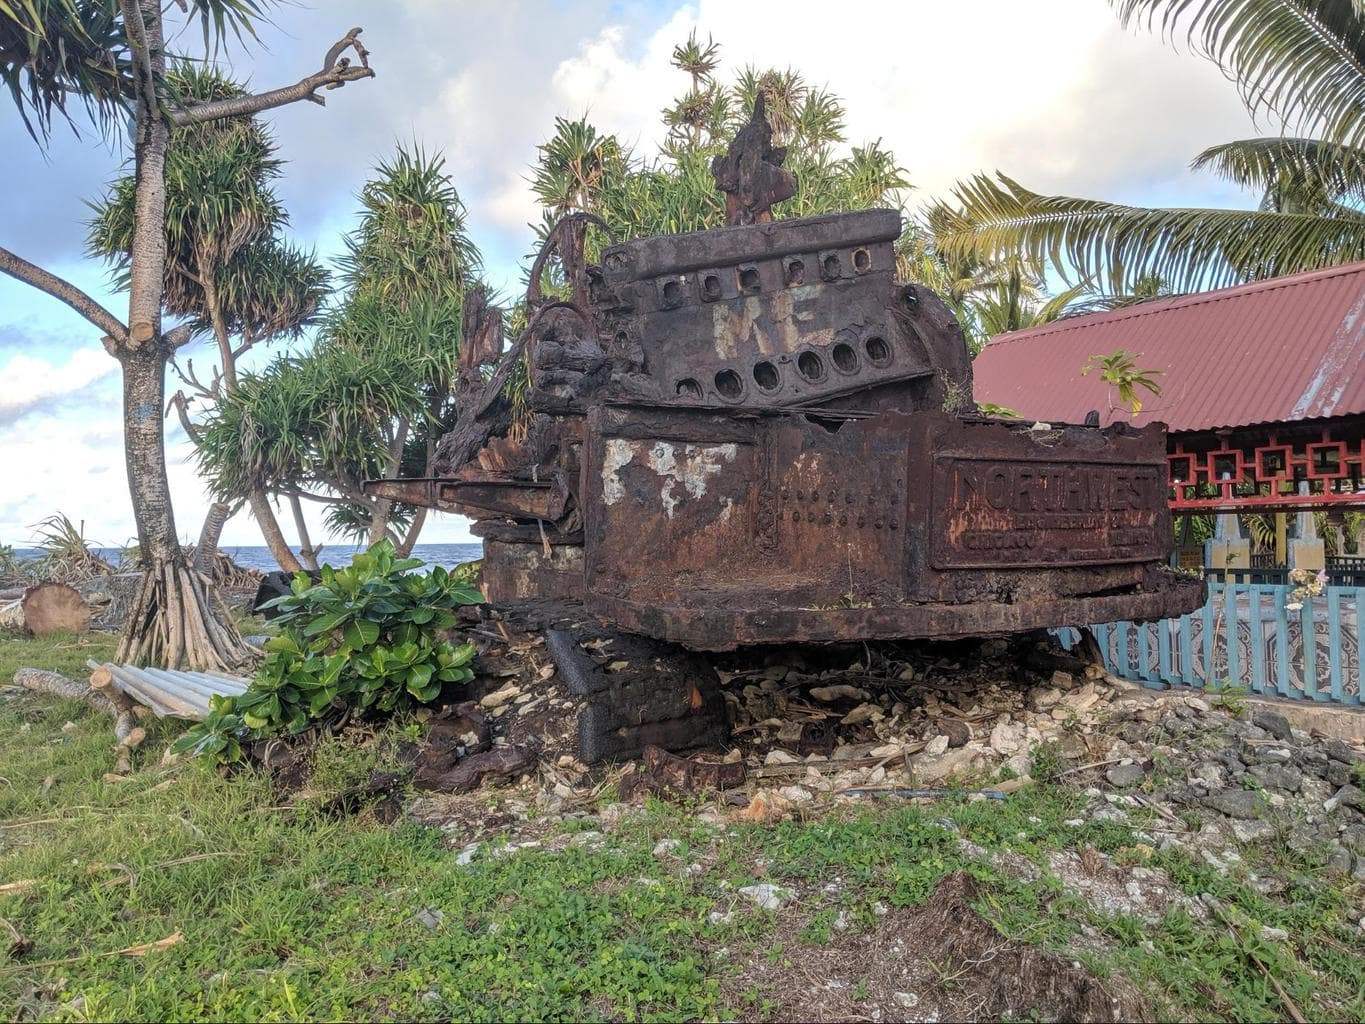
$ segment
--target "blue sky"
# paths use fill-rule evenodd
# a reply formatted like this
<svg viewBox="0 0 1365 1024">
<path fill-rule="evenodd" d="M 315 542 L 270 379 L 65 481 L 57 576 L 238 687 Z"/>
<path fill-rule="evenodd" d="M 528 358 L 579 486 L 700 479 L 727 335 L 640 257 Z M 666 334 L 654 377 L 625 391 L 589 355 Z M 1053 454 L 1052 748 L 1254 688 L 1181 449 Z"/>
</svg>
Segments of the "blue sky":
<svg viewBox="0 0 1365 1024">
<path fill-rule="evenodd" d="M 1122 30 L 1104 0 L 904 2 L 831 9 L 828 4 L 784 3 L 780 22 L 767 5 L 604 2 L 474 3 L 445 0 L 332 0 L 280 8 L 251 54 L 230 53 L 231 70 L 260 89 L 292 81 L 315 69 L 330 42 L 359 24 L 378 77 L 325 94 L 329 105 L 297 104 L 270 115 L 287 165 L 278 189 L 290 212 L 294 239 L 330 256 L 354 219 L 356 193 L 376 161 L 408 139 L 444 153 L 470 213 L 470 225 L 492 279 L 512 291 L 537 215 L 525 181 L 537 144 L 549 135 L 555 115 L 589 115 L 599 127 L 646 151 L 659 139 L 658 112 L 686 83 L 667 63 L 668 53 L 695 26 L 721 43 L 722 77 L 748 64 L 794 66 L 844 98 L 850 144 L 882 138 L 909 171 L 917 201 L 941 194 L 960 176 L 999 168 L 1036 190 L 1148 204 L 1249 206 L 1255 199 L 1186 166 L 1198 150 L 1213 143 L 1258 133 L 1219 69 L 1146 33 Z M 83 319 L 21 283 L 0 276 L 0 543 L 27 544 L 35 522 L 57 510 L 85 523 L 88 536 L 101 544 L 121 545 L 135 534 L 123 466 L 117 368 Z M 7 187 L 0 189 L 0 244 L 84 287 L 118 312 L 124 299 L 109 292 L 103 267 L 82 258 L 85 206 L 119 170 L 123 155 L 88 132 L 82 140 L 58 126 L 45 153 L 36 147 L 7 103 L 0 110 Z M 172 418 L 166 428 L 178 530 L 187 540 L 197 534 L 208 500 L 194 472 L 189 445 Z M 435 516 L 422 534 L 425 542 L 467 540 L 467 524 L 457 516 Z M 256 524 L 243 512 L 224 531 L 226 544 L 260 544 Z M 193 52 L 199 39 L 188 34 L 180 45 Z M 201 346 L 196 367 L 212 360 Z"/>
</svg>

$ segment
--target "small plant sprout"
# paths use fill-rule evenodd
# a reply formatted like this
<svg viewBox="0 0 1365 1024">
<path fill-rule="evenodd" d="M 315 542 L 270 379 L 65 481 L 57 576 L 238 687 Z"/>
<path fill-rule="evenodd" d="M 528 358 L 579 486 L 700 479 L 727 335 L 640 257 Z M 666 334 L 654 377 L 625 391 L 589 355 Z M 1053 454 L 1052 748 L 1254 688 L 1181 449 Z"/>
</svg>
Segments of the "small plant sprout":
<svg viewBox="0 0 1365 1024">
<path fill-rule="evenodd" d="M 1120 403 L 1128 408 L 1131 416 L 1136 416 L 1144 406 L 1137 390 L 1142 389 L 1159 398 L 1163 389 L 1154 377 L 1164 375 L 1164 371 L 1152 369 L 1141 369 L 1136 366 L 1136 356 L 1122 348 L 1108 355 L 1092 355 L 1082 369 L 1082 376 L 1096 370 L 1106 383 L 1117 390 Z"/>
</svg>

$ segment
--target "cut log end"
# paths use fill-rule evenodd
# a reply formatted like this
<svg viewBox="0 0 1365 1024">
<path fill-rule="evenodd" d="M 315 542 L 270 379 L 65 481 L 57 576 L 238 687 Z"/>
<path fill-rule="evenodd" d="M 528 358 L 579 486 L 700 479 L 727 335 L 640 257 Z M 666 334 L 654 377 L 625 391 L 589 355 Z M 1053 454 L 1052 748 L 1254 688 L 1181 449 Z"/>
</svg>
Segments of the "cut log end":
<svg viewBox="0 0 1365 1024">
<path fill-rule="evenodd" d="M 6 605 L 0 615 L 0 624 L 8 628 L 22 629 L 40 638 L 61 631 L 84 633 L 90 630 L 92 613 L 79 591 L 65 584 L 49 582 L 28 588 L 20 600 Z"/>
</svg>

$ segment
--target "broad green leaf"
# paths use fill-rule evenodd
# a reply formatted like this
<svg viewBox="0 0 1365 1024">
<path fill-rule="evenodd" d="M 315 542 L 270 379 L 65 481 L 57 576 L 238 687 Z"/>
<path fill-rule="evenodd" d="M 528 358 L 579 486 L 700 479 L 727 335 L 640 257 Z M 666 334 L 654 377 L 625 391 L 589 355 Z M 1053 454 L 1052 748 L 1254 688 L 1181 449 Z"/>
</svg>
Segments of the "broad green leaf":
<svg viewBox="0 0 1365 1024">
<path fill-rule="evenodd" d="M 358 650 L 368 647 L 376 642 L 380 634 L 380 627 L 378 623 L 365 619 L 355 619 L 347 626 L 344 636 L 344 641 L 354 649 Z"/>
<path fill-rule="evenodd" d="M 305 636 L 314 636 L 331 631 L 350 617 L 352 612 L 348 609 L 328 614 L 316 619 L 304 627 L 303 632 Z"/>
</svg>

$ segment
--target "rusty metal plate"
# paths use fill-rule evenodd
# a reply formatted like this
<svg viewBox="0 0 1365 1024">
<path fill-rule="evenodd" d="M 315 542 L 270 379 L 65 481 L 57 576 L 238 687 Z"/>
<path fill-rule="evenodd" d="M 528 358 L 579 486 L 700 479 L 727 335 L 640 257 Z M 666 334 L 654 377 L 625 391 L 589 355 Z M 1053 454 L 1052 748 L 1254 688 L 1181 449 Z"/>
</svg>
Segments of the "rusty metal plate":
<svg viewBox="0 0 1365 1024">
<path fill-rule="evenodd" d="M 1150 462 L 1078 461 L 1073 458 L 1042 459 L 1003 458 L 986 455 L 940 455 L 934 458 L 932 520 L 936 525 L 932 562 L 935 568 L 1044 567 L 1054 565 L 1093 565 L 1162 560 L 1168 551 L 1171 535 L 1156 533 L 1166 492 L 1160 469 Z"/>
<path fill-rule="evenodd" d="M 596 613 L 635 630 L 703 649 L 727 649 L 740 644 L 868 638 L 982 635 L 1116 618 L 1138 619 L 1187 611 L 1198 604 L 1200 585 L 1160 569 L 1170 538 L 1169 516 L 1157 486 L 1164 455 L 1161 432 L 1065 427 L 1039 432 L 1020 425 L 963 420 L 943 413 L 887 413 L 870 417 L 776 413 L 738 418 L 711 411 L 603 406 L 590 414 L 583 483 L 588 607 Z M 996 542 L 996 536 L 1022 536 L 1020 543 Z"/>
</svg>

